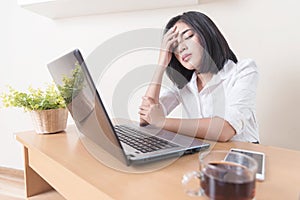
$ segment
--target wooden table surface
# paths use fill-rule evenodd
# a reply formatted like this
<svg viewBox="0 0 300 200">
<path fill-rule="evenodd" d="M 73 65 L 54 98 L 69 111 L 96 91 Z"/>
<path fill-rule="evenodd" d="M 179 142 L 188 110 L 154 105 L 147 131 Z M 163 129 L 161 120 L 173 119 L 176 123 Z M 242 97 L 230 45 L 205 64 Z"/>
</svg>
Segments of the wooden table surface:
<svg viewBox="0 0 300 200">
<path fill-rule="evenodd" d="M 29 197 L 47 190 L 47 187 L 40 190 L 32 188 L 42 180 L 32 181 L 35 177 L 28 172 L 35 173 L 43 179 L 60 194 L 67 199 L 120 199 L 124 200 L 143 199 L 178 199 L 182 200 L 187 199 L 194 199 L 185 194 L 181 182 L 182 176 L 187 172 L 198 169 L 198 153 L 191 155 L 184 156 L 158 170 L 150 171 L 151 167 L 146 169 L 150 172 L 144 173 L 128 173 L 108 167 L 100 162 L 88 152 L 78 135 L 73 125 L 70 125 L 65 133 L 43 135 L 39 135 L 32 131 L 22 132 L 16 134 L 16 139 L 24 145 L 25 155 L 25 166 L 27 169 L 26 183 Z M 266 172 L 265 181 L 256 183 L 256 200 L 282 199 L 290 200 L 295 199 L 299 199 L 300 191 L 300 152 L 271 146 L 267 146 L 240 142 L 218 143 L 212 142 L 209 150 L 226 150 L 232 148 L 240 148 L 264 152 L 266 155 Z M 32 190 L 36 192 L 29 192 Z"/>
</svg>

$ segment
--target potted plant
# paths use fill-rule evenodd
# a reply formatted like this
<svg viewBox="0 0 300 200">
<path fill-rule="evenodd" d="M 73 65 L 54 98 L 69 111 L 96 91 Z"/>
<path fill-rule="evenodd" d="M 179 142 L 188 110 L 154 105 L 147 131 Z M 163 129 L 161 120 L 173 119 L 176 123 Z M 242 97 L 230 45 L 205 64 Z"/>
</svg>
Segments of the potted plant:
<svg viewBox="0 0 300 200">
<path fill-rule="evenodd" d="M 47 86 L 45 90 L 31 88 L 30 86 L 27 93 L 19 91 L 9 86 L 9 92 L 1 94 L 1 96 L 4 107 L 21 107 L 26 111 L 30 112 L 36 132 L 40 134 L 49 133 L 54 133 L 62 131 L 66 128 L 68 113 L 64 99 L 56 89 L 55 84 L 53 83 Z"/>
<path fill-rule="evenodd" d="M 62 74 L 62 83 L 61 85 L 57 85 L 57 87 L 61 95 L 64 99 L 67 107 L 74 120 L 78 121 L 82 121 L 87 116 L 91 113 L 94 108 L 93 96 L 96 95 L 88 88 L 86 91 L 87 82 L 86 82 L 84 74 L 80 65 L 78 62 L 75 62 L 71 69 L 72 69 L 69 73 L 65 74 Z"/>
</svg>

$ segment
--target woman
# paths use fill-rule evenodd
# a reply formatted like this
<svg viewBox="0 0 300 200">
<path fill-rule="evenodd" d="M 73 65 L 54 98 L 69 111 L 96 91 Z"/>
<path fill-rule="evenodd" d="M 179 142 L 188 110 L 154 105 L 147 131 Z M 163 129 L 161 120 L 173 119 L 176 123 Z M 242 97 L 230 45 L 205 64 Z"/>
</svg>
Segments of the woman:
<svg viewBox="0 0 300 200">
<path fill-rule="evenodd" d="M 154 75 L 153 80 L 143 98 L 139 113 L 142 125 L 150 124 L 170 131 L 197 137 L 224 142 L 231 140 L 244 141 L 259 143 L 258 128 L 255 113 L 255 104 L 256 88 L 258 80 L 258 75 L 257 68 L 254 62 L 250 59 L 238 61 L 225 39 L 211 19 L 202 13 L 190 11 L 175 17 L 170 20 L 166 26 L 158 61 L 158 66 Z M 188 117 L 183 119 L 171 118 L 166 117 L 178 104 L 181 104 Z M 163 75 L 165 71 L 175 86 L 160 94 Z"/>
</svg>

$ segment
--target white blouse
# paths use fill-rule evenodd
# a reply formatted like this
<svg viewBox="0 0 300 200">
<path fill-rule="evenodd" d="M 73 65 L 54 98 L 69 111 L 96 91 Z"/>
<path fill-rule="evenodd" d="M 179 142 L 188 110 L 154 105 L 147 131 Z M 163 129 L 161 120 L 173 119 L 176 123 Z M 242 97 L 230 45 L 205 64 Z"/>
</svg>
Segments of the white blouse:
<svg viewBox="0 0 300 200">
<path fill-rule="evenodd" d="M 259 141 L 258 125 L 257 123 L 255 105 L 256 90 L 258 81 L 258 74 L 257 67 L 254 61 L 250 59 L 246 59 L 235 63 L 230 60 L 226 62 L 223 69 L 213 76 L 211 80 L 206 84 L 202 90 L 198 93 L 197 82 L 197 75 L 194 73 L 189 83 L 181 89 L 179 89 L 174 85 L 162 91 L 160 98 L 160 102 L 167 116 L 174 108 L 181 104 L 184 112 L 182 118 L 191 118 L 191 119 L 219 117 L 225 120 L 235 129 L 236 133 L 231 140 L 250 142 L 255 142 Z"/>
</svg>

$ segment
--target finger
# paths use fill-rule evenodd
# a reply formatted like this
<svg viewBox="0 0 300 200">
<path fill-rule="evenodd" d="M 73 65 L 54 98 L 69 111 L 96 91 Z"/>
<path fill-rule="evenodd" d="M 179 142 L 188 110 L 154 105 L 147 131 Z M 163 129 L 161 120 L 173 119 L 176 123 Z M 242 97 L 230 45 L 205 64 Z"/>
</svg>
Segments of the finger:
<svg viewBox="0 0 300 200">
<path fill-rule="evenodd" d="M 173 50 L 176 46 L 178 43 L 177 38 L 173 38 L 172 40 L 168 41 L 166 45 L 166 49 L 172 50 L 173 52 Z"/>
<path fill-rule="evenodd" d="M 171 37 L 169 37 L 171 38 L 166 41 L 165 42 L 164 47 L 162 47 L 162 51 L 163 50 L 167 51 L 171 53 L 173 51 L 173 47 L 175 47 L 178 43 L 178 37 L 177 36 Z"/>
<path fill-rule="evenodd" d="M 149 119 L 145 116 L 147 115 L 140 115 L 140 119 L 141 119 L 149 123 Z"/>
<path fill-rule="evenodd" d="M 140 119 L 140 126 L 144 127 L 145 126 L 149 125 L 149 123 L 145 120 L 141 118 Z"/>
<path fill-rule="evenodd" d="M 149 103 L 154 103 L 155 101 L 152 97 L 144 96 L 143 95 L 143 99 L 146 101 L 151 102 Z"/>
<path fill-rule="evenodd" d="M 142 110 L 147 112 L 147 110 L 148 112 L 150 108 L 150 104 L 149 106 L 141 106 L 139 107 L 140 111 Z"/>
<path fill-rule="evenodd" d="M 143 106 L 149 107 L 150 105 L 151 104 L 147 101 L 145 101 L 143 100 L 141 105 L 140 106 L 140 107 Z"/>
<path fill-rule="evenodd" d="M 143 105 L 151 106 L 149 105 L 156 103 L 153 101 L 155 100 L 149 97 L 143 97 L 143 102 L 141 102 L 145 104 Z"/>
<path fill-rule="evenodd" d="M 165 37 L 165 41 L 167 42 L 175 38 L 177 39 L 179 33 L 180 32 L 176 31 L 175 32 Z"/>
<path fill-rule="evenodd" d="M 142 101 L 141 106 L 150 106 L 151 102 L 147 99 L 144 99 L 143 97 Z"/>
<path fill-rule="evenodd" d="M 148 113 L 146 111 L 142 111 L 142 110 L 138 112 L 139 115 L 144 116 Z"/>
<path fill-rule="evenodd" d="M 149 124 L 149 122 L 148 122 L 146 117 L 144 116 L 140 116 L 140 121 L 143 127 L 144 126 L 145 126 Z"/>
<path fill-rule="evenodd" d="M 175 26 L 171 27 L 165 34 L 165 36 L 167 36 L 173 33 L 177 30 L 177 27 Z"/>
<path fill-rule="evenodd" d="M 148 106 L 140 106 L 139 109 L 142 110 L 148 111 L 150 107 L 150 105 Z"/>
<path fill-rule="evenodd" d="M 149 107 L 151 104 L 152 103 L 148 100 L 143 100 L 142 104 L 140 105 L 142 106 Z"/>
<path fill-rule="evenodd" d="M 175 31 L 168 36 L 168 38 L 173 39 L 173 38 L 177 38 L 179 34 L 179 31 L 177 30 Z"/>
</svg>

